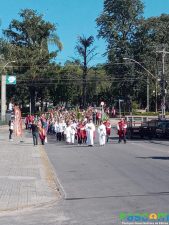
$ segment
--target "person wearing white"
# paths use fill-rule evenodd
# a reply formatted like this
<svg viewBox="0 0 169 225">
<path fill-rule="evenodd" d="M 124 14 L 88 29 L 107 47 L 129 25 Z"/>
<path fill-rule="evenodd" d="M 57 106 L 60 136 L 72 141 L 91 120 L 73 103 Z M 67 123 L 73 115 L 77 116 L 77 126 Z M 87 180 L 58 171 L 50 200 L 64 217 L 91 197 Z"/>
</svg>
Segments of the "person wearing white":
<svg viewBox="0 0 169 225">
<path fill-rule="evenodd" d="M 86 125 L 85 130 L 86 128 L 87 141 L 86 142 L 88 146 L 93 146 L 94 144 L 94 138 L 95 126 L 92 121 L 93 120 L 89 120 L 89 121 Z"/>
<path fill-rule="evenodd" d="M 58 132 L 58 139 L 59 141 L 64 140 L 64 132 L 66 128 L 66 124 L 62 119 L 59 123 Z"/>
<path fill-rule="evenodd" d="M 55 120 L 54 126 L 54 130 L 56 134 L 56 136 L 57 142 L 59 139 L 59 135 L 58 137 L 59 129 L 59 123 L 56 121 Z"/>
<path fill-rule="evenodd" d="M 102 146 L 105 145 L 106 141 L 106 127 L 101 120 L 101 123 L 98 128 L 99 139 L 99 143 L 101 147 Z"/>
<path fill-rule="evenodd" d="M 71 143 L 74 144 L 75 140 L 75 133 L 76 133 L 75 128 L 72 123 L 71 125 L 71 133 L 70 131 L 71 139 Z"/>
<path fill-rule="evenodd" d="M 70 144 L 71 142 L 71 132 L 72 130 L 70 124 L 68 124 L 68 126 L 66 128 L 64 134 L 65 132 L 66 139 L 66 143 Z"/>
<path fill-rule="evenodd" d="M 65 121 L 63 120 L 62 119 L 61 126 L 62 126 L 61 131 L 61 137 L 63 141 L 65 138 L 64 139 L 65 135 L 65 130 L 67 126 L 66 125 Z"/>
</svg>

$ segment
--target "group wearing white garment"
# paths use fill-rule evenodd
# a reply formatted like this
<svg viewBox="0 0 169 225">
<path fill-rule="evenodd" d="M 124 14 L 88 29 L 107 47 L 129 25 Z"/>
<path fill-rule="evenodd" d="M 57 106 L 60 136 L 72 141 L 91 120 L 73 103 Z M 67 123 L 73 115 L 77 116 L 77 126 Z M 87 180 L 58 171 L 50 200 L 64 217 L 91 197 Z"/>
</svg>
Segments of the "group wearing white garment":
<svg viewBox="0 0 169 225">
<path fill-rule="evenodd" d="M 76 127 L 76 123 L 74 122 L 70 122 L 72 123 L 68 123 L 64 133 L 65 133 L 66 139 L 66 143 L 70 144 L 74 144 L 75 142 Z"/>
<path fill-rule="evenodd" d="M 65 130 L 64 128 L 64 132 L 66 143 L 70 144 L 74 144 L 75 143 L 75 139 L 77 132 L 78 123 L 75 121 L 69 121 L 67 124 Z M 88 123 L 86 120 L 84 122 L 86 123 L 84 127 L 85 131 L 86 131 L 86 135 L 87 139 L 86 140 L 86 144 L 89 146 L 94 146 L 94 141 L 96 134 L 96 128 L 92 120 L 93 119 L 89 119 Z M 99 140 L 99 144 L 100 146 L 104 146 L 106 142 L 106 127 L 103 123 L 102 120 L 101 122 L 97 129 Z M 63 125 L 62 123 L 62 126 L 59 126 L 60 124 L 56 122 L 55 125 L 55 131 L 60 133 L 62 131 Z"/>
</svg>

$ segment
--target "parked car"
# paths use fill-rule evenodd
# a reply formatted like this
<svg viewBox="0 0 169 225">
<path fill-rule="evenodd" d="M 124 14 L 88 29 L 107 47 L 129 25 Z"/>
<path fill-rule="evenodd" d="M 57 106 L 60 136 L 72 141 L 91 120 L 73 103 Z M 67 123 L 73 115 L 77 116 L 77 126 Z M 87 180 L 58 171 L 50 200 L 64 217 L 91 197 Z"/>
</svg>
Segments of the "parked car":
<svg viewBox="0 0 169 225">
<path fill-rule="evenodd" d="M 169 138 L 169 120 L 165 120 L 163 121 L 159 121 L 155 131 L 155 136 L 159 138 Z"/>
<path fill-rule="evenodd" d="M 155 138 L 169 138 L 169 120 L 165 119 L 151 118 L 151 119 L 143 117 L 128 117 L 127 120 L 128 125 L 127 130 L 127 137 L 130 139 L 135 137 L 138 138 L 146 138 L 150 139 Z"/>
</svg>

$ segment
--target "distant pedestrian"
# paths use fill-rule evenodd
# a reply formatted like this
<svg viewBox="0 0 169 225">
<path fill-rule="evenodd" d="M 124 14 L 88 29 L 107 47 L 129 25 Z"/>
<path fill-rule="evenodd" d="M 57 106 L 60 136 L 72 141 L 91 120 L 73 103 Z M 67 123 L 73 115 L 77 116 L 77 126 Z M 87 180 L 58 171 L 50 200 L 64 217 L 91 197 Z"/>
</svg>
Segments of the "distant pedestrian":
<svg viewBox="0 0 169 225">
<path fill-rule="evenodd" d="M 37 125 L 34 120 L 33 122 L 32 120 L 31 128 L 32 132 L 33 142 L 34 146 L 37 146 L 38 144 L 38 138 L 39 130 Z"/>
<path fill-rule="evenodd" d="M 112 108 L 112 118 L 115 118 L 116 116 L 116 110 L 113 106 Z"/>
<path fill-rule="evenodd" d="M 14 122 L 15 121 L 11 120 L 9 122 L 9 140 L 12 141 L 13 141 L 12 136 L 14 129 Z"/>
</svg>

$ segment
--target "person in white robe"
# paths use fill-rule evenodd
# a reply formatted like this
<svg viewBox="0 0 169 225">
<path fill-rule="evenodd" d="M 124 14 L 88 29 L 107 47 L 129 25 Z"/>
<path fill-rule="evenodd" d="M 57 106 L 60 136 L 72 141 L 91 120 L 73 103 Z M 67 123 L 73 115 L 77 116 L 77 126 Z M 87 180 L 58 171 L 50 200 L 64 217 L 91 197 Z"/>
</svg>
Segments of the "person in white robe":
<svg viewBox="0 0 169 225">
<path fill-rule="evenodd" d="M 65 141 L 64 140 L 65 138 L 65 134 L 66 124 L 64 120 L 61 120 L 60 127 L 61 136 L 61 140 Z"/>
<path fill-rule="evenodd" d="M 65 132 L 66 139 L 66 143 L 70 144 L 71 142 L 71 127 L 69 123 L 66 128 L 64 134 Z"/>
<path fill-rule="evenodd" d="M 54 130 L 56 134 L 56 139 L 58 142 L 59 138 L 59 134 L 58 136 L 59 130 L 59 123 L 56 121 L 55 120 L 54 126 Z"/>
<path fill-rule="evenodd" d="M 104 146 L 106 142 L 106 127 L 103 123 L 103 121 L 101 121 L 101 123 L 98 128 L 99 140 L 99 142 L 100 146 Z"/>
<path fill-rule="evenodd" d="M 94 138 L 95 130 L 95 126 L 92 121 L 91 118 L 88 123 L 87 123 L 85 128 L 87 137 L 87 141 L 86 142 L 88 146 L 94 146 Z"/>
<path fill-rule="evenodd" d="M 76 129 L 74 125 L 72 123 L 71 125 L 71 143 L 74 144 L 75 142 L 75 136 L 76 130 L 74 129 Z"/>
</svg>

